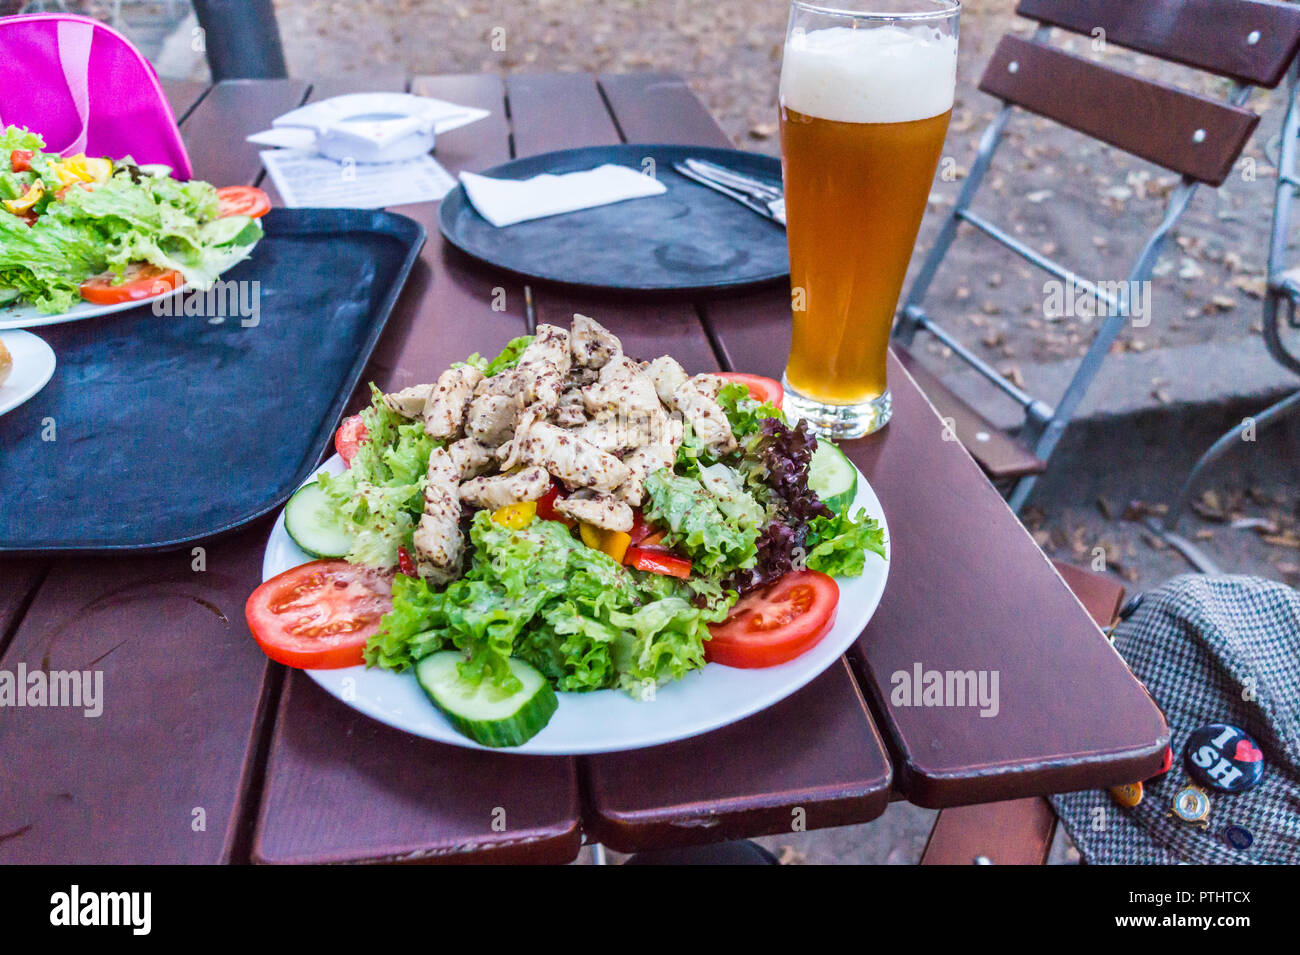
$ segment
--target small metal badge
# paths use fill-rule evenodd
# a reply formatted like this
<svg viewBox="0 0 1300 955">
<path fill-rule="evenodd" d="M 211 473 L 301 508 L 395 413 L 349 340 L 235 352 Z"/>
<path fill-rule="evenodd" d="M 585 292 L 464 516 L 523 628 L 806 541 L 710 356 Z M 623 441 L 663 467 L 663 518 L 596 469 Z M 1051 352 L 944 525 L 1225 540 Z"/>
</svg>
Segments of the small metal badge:
<svg viewBox="0 0 1300 955">
<path fill-rule="evenodd" d="M 1189 785 L 1176 793 L 1174 797 L 1170 814 L 1188 823 L 1200 826 L 1204 829 L 1208 829 L 1210 824 L 1208 818 L 1211 807 L 1210 799 L 1204 789 L 1195 785 Z"/>
</svg>

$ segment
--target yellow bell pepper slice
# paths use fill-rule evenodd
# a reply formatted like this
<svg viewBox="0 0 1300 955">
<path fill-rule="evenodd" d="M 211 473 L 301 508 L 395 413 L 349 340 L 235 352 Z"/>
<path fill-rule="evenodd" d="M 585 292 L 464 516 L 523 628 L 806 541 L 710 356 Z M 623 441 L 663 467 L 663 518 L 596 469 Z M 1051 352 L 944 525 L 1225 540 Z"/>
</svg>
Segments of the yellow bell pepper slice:
<svg viewBox="0 0 1300 955">
<path fill-rule="evenodd" d="M 510 529 L 521 529 L 528 526 L 535 519 L 537 511 L 537 503 L 533 501 L 524 501 L 502 507 L 492 512 L 492 520 Z"/>
<path fill-rule="evenodd" d="M 628 533 L 619 531 L 602 529 L 587 523 L 581 523 L 579 529 L 581 538 L 588 547 L 599 551 L 610 557 L 617 563 L 621 564 L 631 543 L 631 539 Z"/>
<path fill-rule="evenodd" d="M 3 205 L 9 212 L 20 215 L 30 210 L 42 197 L 45 191 L 43 182 L 37 178 L 20 198 L 9 200 L 4 200 Z"/>
<path fill-rule="evenodd" d="M 106 182 L 112 173 L 113 167 L 112 161 L 101 157 L 87 157 L 83 153 L 50 163 L 50 169 L 59 181 L 61 188 L 80 182 L 90 182 L 101 183 Z"/>
</svg>

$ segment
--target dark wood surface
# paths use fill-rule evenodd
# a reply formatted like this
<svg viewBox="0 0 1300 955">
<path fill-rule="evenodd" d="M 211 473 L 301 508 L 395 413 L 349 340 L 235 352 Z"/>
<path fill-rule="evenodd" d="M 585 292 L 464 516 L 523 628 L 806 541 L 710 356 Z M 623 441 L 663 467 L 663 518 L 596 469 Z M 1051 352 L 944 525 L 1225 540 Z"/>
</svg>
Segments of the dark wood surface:
<svg viewBox="0 0 1300 955">
<path fill-rule="evenodd" d="M 941 812 L 932 830 L 921 860 L 921 865 L 969 865 L 979 856 L 995 864 L 1041 865 L 1047 861 L 1056 828 L 1056 817 L 1049 802 L 1039 796 L 1022 799 L 949 808 Z M 1108 576 L 1054 559 L 1053 565 L 1099 627 L 1107 628 L 1115 618 L 1125 594 L 1125 586 Z"/>
<path fill-rule="evenodd" d="M 963 445 L 993 480 L 1005 480 L 1046 471 L 1047 464 L 1017 440 L 1000 429 L 949 389 L 936 374 L 930 371 L 905 346 L 895 345 L 896 357 L 917 383 L 941 418 L 951 423 L 950 434 Z"/>
<path fill-rule="evenodd" d="M 1105 41 L 1255 85 L 1275 87 L 1300 48 L 1300 9 L 1285 3 L 1247 0 L 1023 0 L 1016 8 L 1018 14 L 1092 37 L 1097 29 L 1103 30 Z M 1248 39 L 1256 31 L 1259 36 L 1253 44 Z"/>
<path fill-rule="evenodd" d="M 0 861 L 383 861 L 438 859 L 565 861 L 576 852 L 581 829 L 622 849 L 657 847 L 870 819 L 882 811 L 892 777 L 870 709 L 883 720 L 901 793 L 925 805 L 954 805 L 1141 778 L 1159 764 L 1168 734 L 1152 705 L 960 445 L 941 439 L 942 425 L 907 374 L 891 363 L 896 419 L 885 433 L 848 446 L 883 501 L 893 536 L 894 560 L 885 600 L 852 657 L 777 707 L 704 737 L 655 749 L 573 761 L 475 753 L 403 736 L 357 715 L 298 675 L 266 663 L 247 634 L 241 604 L 258 581 L 267 521 L 207 547 L 207 570 L 194 573 L 187 552 L 137 560 L 11 561 L 0 589 L 0 623 L 8 623 L 0 669 L 25 663 L 105 668 L 105 713 L 98 721 L 65 711 L 27 711 L 0 721 L 0 765 L 23 767 L 19 782 L 0 791 Z M 679 77 L 644 75 L 598 77 L 417 78 L 411 90 L 492 109 L 491 118 L 440 137 L 437 158 L 451 170 L 486 168 L 513 156 L 590 142 L 726 142 L 717 126 Z M 523 288 L 449 250 L 437 235 L 436 203 L 399 209 L 426 225 L 431 237 L 368 371 L 388 388 L 415 383 L 468 352 L 496 347 L 523 329 Z M 789 342 L 788 290 L 776 289 L 698 302 L 590 295 L 534 288 L 539 320 L 565 322 L 577 308 L 608 322 L 637 354 L 677 353 L 692 370 L 732 368 L 779 375 Z M 221 83 L 184 108 L 193 90 L 173 93 L 197 175 L 222 183 L 259 180 L 258 151 L 242 139 L 314 92 L 305 82 Z M 918 659 L 928 667 L 1002 668 L 1002 715 L 991 722 L 950 710 L 891 708 L 888 674 Z M 207 828 L 193 831 L 194 809 L 202 809 Z"/>
<path fill-rule="evenodd" d="M 1007 34 L 1001 40 L 978 85 L 981 90 L 1168 169 L 1216 186 L 1224 181 L 1260 118 L 1254 112 L 1103 66 L 1045 44 Z M 1193 139 L 1198 131 L 1205 133 L 1202 142 Z"/>
</svg>

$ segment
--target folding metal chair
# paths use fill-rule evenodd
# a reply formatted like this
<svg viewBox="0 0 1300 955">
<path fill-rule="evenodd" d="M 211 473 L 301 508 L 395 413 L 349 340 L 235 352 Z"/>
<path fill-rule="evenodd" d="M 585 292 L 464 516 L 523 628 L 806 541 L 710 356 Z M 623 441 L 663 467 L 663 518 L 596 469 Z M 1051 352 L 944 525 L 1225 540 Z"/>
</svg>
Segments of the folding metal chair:
<svg viewBox="0 0 1300 955">
<path fill-rule="evenodd" d="M 1200 185 L 1218 186 L 1229 176 L 1259 117 L 1243 107 L 1252 86 L 1277 87 L 1300 48 L 1300 7 L 1250 0 L 1020 0 L 1016 13 L 1040 23 L 1031 40 L 1008 34 L 1002 38 L 978 86 L 1001 100 L 1002 106 L 982 136 L 970 173 L 902 306 L 895 329 L 895 349 L 962 442 L 995 481 L 1010 484 L 1010 505 L 1020 510 L 1115 341 L 1131 314 L 1131 292 L 1150 280 L 1165 241 Z M 1178 174 L 1181 179 L 1169 196 L 1163 220 L 1148 239 L 1123 283 L 1092 283 L 1023 242 L 971 208 L 1015 106 L 1044 117 Z M 1076 290 L 1092 297 L 1104 319 L 1055 407 L 1012 382 L 928 315 L 921 304 L 963 221 Z M 1225 102 L 1131 75 L 1048 45 L 1054 27 L 1228 78 L 1234 82 Z M 1024 410 L 1024 422 L 1015 438 L 1002 432 L 924 369 L 908 349 L 920 329 L 929 332 Z"/>
<path fill-rule="evenodd" d="M 1289 98 L 1280 138 L 1266 289 L 1263 307 L 1263 338 L 1269 354 L 1285 368 L 1300 376 L 1300 352 L 1293 351 L 1284 337 L 1284 329 L 1300 330 L 1300 314 L 1296 311 L 1300 296 L 1300 268 L 1286 268 L 1287 250 L 1293 201 L 1300 186 L 1297 176 L 1297 138 L 1300 134 L 1300 60 L 1292 64 L 1287 81 Z M 1147 524 L 1178 550 L 1202 573 L 1220 573 L 1219 568 L 1202 550 L 1177 533 L 1178 523 L 1187 510 L 1199 479 L 1211 465 L 1242 444 L 1248 429 L 1255 431 L 1276 423 L 1300 409 L 1300 389 L 1257 413 L 1246 418 L 1212 444 L 1198 460 L 1163 518 L 1154 516 L 1148 519 Z M 1292 345 L 1300 350 L 1300 335 Z"/>
</svg>

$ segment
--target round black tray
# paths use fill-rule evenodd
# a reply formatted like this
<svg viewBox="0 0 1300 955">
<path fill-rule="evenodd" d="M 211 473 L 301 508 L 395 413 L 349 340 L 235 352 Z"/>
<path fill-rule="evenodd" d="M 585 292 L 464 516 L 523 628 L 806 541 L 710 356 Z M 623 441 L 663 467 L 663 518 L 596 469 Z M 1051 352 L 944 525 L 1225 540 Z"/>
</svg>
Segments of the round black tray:
<svg viewBox="0 0 1300 955">
<path fill-rule="evenodd" d="M 614 162 L 644 172 L 653 161 L 653 175 L 668 188 L 664 194 L 528 221 L 497 229 L 477 213 L 460 185 L 444 198 L 440 213 L 441 232 L 452 245 L 480 260 L 530 278 L 584 287 L 644 291 L 679 291 L 735 288 L 774 281 L 789 275 L 785 229 L 734 200 L 679 175 L 672 164 L 687 158 L 703 159 L 779 185 L 782 177 L 778 159 L 744 151 L 693 146 L 629 144 L 564 150 L 515 160 L 485 171 L 484 175 L 519 180 L 544 173 L 563 174 Z"/>
</svg>

